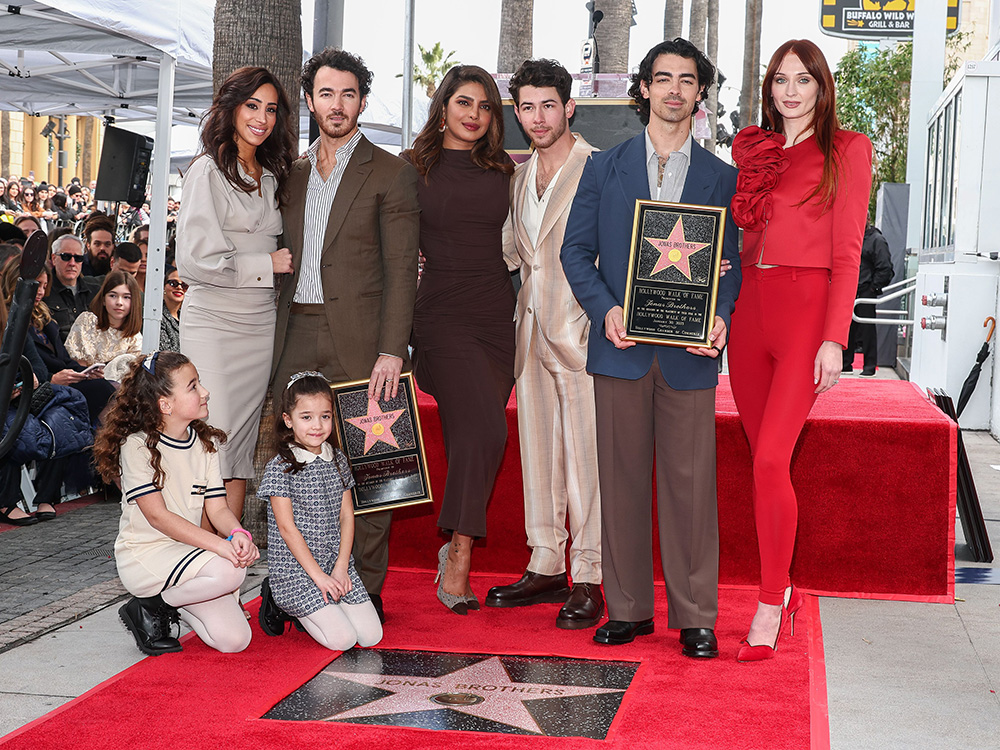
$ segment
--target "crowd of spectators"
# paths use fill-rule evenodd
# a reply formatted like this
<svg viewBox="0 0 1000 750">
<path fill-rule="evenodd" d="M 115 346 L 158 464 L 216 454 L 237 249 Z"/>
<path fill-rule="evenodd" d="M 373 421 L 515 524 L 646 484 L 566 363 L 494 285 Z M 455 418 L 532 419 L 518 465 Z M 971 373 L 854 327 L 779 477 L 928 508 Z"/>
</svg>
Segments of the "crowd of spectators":
<svg viewBox="0 0 1000 750">
<path fill-rule="evenodd" d="M 31 363 L 35 381 L 49 404 L 46 423 L 71 420 L 72 408 L 90 415 L 84 428 L 93 435 L 128 363 L 141 352 L 142 313 L 149 231 L 149 205 L 120 207 L 118 217 L 102 212 L 94 199 L 95 182 L 85 186 L 75 177 L 63 188 L 12 176 L 0 179 L 0 320 L 4 325 L 19 275 L 20 256 L 27 238 L 35 231 L 46 232 L 50 258 L 41 274 L 24 353 Z M 76 491 L 96 482 L 89 463 L 89 452 L 77 449 L 73 460 L 46 460 L 22 450 L 1 459 L 0 522 L 24 526 L 55 518 L 54 506 L 65 491 Z M 168 245 L 163 290 L 164 302 L 159 349 L 179 350 L 178 327 L 186 285 L 173 266 L 172 239 Z M 22 499 L 18 477 L 24 465 L 33 466 L 36 511 L 33 515 L 18 507 Z M 168 205 L 168 235 L 171 235 L 179 203 L 171 198 Z M 9 422 L 20 393 L 16 390 L 7 414 Z"/>
</svg>

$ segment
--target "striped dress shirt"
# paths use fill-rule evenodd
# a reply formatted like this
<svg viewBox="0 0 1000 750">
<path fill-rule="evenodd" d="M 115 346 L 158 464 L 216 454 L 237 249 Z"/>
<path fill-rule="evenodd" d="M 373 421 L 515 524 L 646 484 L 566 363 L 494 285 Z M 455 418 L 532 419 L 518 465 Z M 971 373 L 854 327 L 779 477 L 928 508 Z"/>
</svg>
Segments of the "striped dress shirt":
<svg viewBox="0 0 1000 750">
<path fill-rule="evenodd" d="M 347 143 L 336 150 L 336 163 L 331 174 L 324 180 L 318 169 L 318 154 L 320 138 L 313 142 L 307 152 L 311 167 L 307 190 L 304 218 L 301 266 L 293 302 L 303 304 L 320 304 L 324 302 L 321 274 L 321 258 L 326 230 L 333 204 L 344 173 L 355 149 L 362 136 L 359 128 Z"/>
</svg>

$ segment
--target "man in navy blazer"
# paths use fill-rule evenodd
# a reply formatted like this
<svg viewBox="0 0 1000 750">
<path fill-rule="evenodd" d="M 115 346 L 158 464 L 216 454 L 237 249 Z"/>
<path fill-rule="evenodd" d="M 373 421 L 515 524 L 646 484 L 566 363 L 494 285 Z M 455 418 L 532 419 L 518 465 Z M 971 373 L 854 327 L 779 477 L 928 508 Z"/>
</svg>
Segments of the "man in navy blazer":
<svg viewBox="0 0 1000 750">
<path fill-rule="evenodd" d="M 651 543 L 651 478 L 655 451 L 660 548 L 668 595 L 668 628 L 679 628 L 685 656 L 714 658 L 719 651 L 714 631 L 718 608 L 718 538 L 715 442 L 715 392 L 718 364 L 740 285 L 737 228 L 727 218 L 723 254 L 732 267 L 720 281 L 712 348 L 700 349 L 639 344 L 624 340 L 623 305 L 635 201 L 651 199 L 711 206 L 728 206 L 735 191 L 736 170 L 692 142 L 691 113 L 715 80 L 715 67 L 695 46 L 681 38 L 659 44 L 649 52 L 632 78 L 631 94 L 648 125 L 643 133 L 609 150 L 593 154 L 584 169 L 569 218 L 560 257 L 570 286 L 591 320 L 587 370 L 594 374 L 602 519 L 603 575 L 609 622 L 597 630 L 594 641 L 617 645 L 653 631 L 654 594 Z"/>
</svg>

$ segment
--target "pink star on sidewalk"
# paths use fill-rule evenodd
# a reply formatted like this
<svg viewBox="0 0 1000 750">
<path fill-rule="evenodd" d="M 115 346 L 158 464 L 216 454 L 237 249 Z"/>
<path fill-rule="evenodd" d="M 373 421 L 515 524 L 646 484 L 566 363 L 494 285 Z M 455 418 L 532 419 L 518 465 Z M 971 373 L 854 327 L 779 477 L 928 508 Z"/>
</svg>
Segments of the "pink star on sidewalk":
<svg viewBox="0 0 1000 750">
<path fill-rule="evenodd" d="M 383 442 L 398 449 L 398 444 L 390 428 L 405 410 L 401 409 L 383 412 L 376 401 L 368 398 L 367 415 L 353 418 L 349 418 L 345 420 L 365 433 L 365 443 L 363 451 L 365 455 L 379 441 Z"/>
<path fill-rule="evenodd" d="M 689 259 L 691 255 L 709 246 L 712 243 L 704 243 L 690 242 L 685 239 L 683 225 L 683 217 L 679 217 L 667 239 L 646 237 L 642 238 L 652 245 L 661 253 L 650 275 L 654 276 L 658 273 L 672 266 L 677 268 L 685 277 L 692 280 Z"/>
</svg>

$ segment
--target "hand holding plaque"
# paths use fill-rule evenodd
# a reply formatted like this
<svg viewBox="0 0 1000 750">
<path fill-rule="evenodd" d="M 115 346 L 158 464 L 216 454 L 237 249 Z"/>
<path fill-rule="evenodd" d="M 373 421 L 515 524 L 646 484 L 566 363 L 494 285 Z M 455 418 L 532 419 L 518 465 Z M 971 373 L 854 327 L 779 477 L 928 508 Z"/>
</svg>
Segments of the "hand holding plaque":
<svg viewBox="0 0 1000 750">
<path fill-rule="evenodd" d="M 340 441 L 350 462 L 355 481 L 353 491 L 355 513 L 371 512 L 431 501 L 431 491 L 423 447 L 416 398 L 411 375 L 403 372 L 399 378 L 396 396 L 380 401 L 369 396 L 369 380 L 332 385 Z"/>
<path fill-rule="evenodd" d="M 727 209 L 665 202 L 638 200 L 636 204 L 625 294 L 624 313 L 625 340 L 662 345 L 708 348 L 715 342 L 709 337 L 716 325 L 715 314 Z"/>
</svg>

